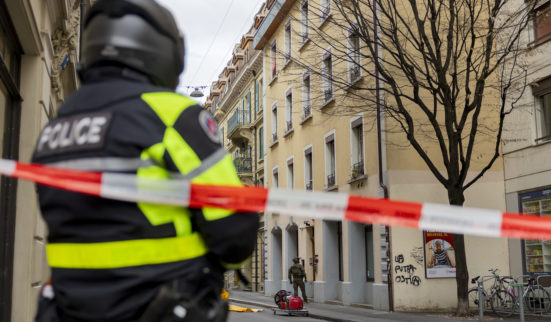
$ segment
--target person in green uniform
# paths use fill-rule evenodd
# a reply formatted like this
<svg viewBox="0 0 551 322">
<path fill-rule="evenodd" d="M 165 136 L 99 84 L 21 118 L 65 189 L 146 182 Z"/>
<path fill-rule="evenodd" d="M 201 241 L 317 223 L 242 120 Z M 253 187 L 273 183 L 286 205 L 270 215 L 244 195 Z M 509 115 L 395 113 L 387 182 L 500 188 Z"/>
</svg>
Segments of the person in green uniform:
<svg viewBox="0 0 551 322">
<path fill-rule="evenodd" d="M 307 281 L 306 274 L 304 267 L 300 263 L 299 257 L 295 257 L 293 260 L 294 264 L 289 268 L 288 275 L 289 281 L 292 283 L 294 291 L 294 296 L 298 296 L 298 288 L 300 288 L 304 302 L 307 303 L 307 296 L 305 290 L 305 282 Z"/>
</svg>

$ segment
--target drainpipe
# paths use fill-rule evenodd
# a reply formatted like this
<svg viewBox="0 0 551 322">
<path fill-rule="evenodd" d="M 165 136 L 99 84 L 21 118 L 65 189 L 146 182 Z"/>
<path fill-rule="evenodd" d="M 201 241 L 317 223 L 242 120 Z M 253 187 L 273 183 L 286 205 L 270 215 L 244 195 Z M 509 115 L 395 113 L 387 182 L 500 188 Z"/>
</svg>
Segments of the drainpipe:
<svg viewBox="0 0 551 322">
<path fill-rule="evenodd" d="M 253 128 L 254 133 L 253 137 L 254 149 L 254 161 L 252 169 L 254 172 L 254 185 L 256 186 L 258 185 L 257 162 L 258 158 L 257 139 L 257 129 L 255 125 Z M 257 231 L 257 236 L 255 248 L 255 284 L 255 292 L 258 292 L 259 281 L 258 276 L 258 268 L 259 264 L 258 255 L 258 229 Z M 252 69 L 253 80 L 256 85 L 256 71 Z M 255 107 L 254 113 L 255 117 L 256 122 L 256 106 Z M 258 93 L 255 92 L 255 96 L 258 96 Z M 259 87 L 255 86 L 255 90 Z M 256 99 L 254 103 L 256 104 Z M 253 111 L 250 112 L 253 113 Z M 251 118 L 252 120 L 252 115 Z"/>
<path fill-rule="evenodd" d="M 384 182 L 383 171 L 383 159 L 382 134 L 381 125 L 382 127 L 381 116 L 380 87 L 379 73 L 377 68 L 375 68 L 375 81 L 376 103 L 377 133 L 378 161 L 378 169 L 379 185 L 383 192 L 383 198 L 387 199 L 389 197 L 388 188 Z M 393 294 L 393 285 L 391 265 L 392 252 L 391 243 L 391 232 L 389 226 L 385 226 L 385 230 L 387 246 L 387 277 L 388 293 L 389 311 L 394 311 Z M 378 1 L 376 0 L 373 3 L 374 38 L 375 40 L 374 45 L 374 49 L 377 55 L 377 59 L 380 59 L 380 54 L 378 46 L 378 37 L 379 33 L 377 11 L 378 13 Z"/>
<path fill-rule="evenodd" d="M 258 185 L 257 168 L 257 152 L 258 154 L 257 145 L 257 130 L 256 125 L 253 129 L 254 133 L 253 139 L 254 137 L 254 167 L 251 168 L 254 172 L 254 185 L 256 186 Z M 257 236 L 255 248 L 255 292 L 258 292 L 258 229 L 257 231 Z"/>
</svg>

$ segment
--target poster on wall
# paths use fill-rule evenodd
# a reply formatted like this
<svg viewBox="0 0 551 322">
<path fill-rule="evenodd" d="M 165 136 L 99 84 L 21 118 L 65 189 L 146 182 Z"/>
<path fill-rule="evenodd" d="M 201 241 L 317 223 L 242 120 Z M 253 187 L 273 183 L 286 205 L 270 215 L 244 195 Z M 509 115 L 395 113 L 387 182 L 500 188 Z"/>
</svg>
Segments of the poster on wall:
<svg viewBox="0 0 551 322">
<path fill-rule="evenodd" d="M 455 278 L 456 274 L 456 268 L 455 253 L 453 239 L 453 235 L 448 233 L 428 231 L 424 231 L 424 244 L 425 264 L 426 278 Z"/>
</svg>

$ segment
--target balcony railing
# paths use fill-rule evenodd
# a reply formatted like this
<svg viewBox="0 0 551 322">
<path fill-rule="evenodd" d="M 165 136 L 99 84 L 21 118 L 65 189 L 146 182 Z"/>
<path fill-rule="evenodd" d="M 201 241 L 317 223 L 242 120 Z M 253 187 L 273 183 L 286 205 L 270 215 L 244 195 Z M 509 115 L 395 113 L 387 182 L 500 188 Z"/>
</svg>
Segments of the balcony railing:
<svg viewBox="0 0 551 322">
<path fill-rule="evenodd" d="M 354 179 L 364 175 L 364 167 L 363 160 L 354 164 L 353 164 L 352 168 L 351 177 Z"/>
<path fill-rule="evenodd" d="M 308 104 L 303 107 L 303 119 L 305 119 L 311 115 L 311 106 L 312 105 Z"/>
<path fill-rule="evenodd" d="M 293 128 L 293 126 L 292 121 L 286 121 L 286 130 L 287 132 L 292 130 Z"/>
<path fill-rule="evenodd" d="M 276 142 L 278 138 L 277 133 L 272 133 L 272 142 Z"/>
<path fill-rule="evenodd" d="M 244 111 L 237 109 L 234 113 L 228 120 L 228 137 L 232 132 L 233 130 L 240 126 L 244 126 L 249 125 L 249 122 L 246 122 L 245 118 L 245 114 Z"/>
<path fill-rule="evenodd" d="M 354 81 L 358 79 L 360 76 L 360 67 L 356 65 L 357 66 L 353 66 L 350 70 L 350 81 Z"/>
<path fill-rule="evenodd" d="M 327 19 L 330 13 L 330 7 L 331 6 L 327 5 L 325 7 L 321 9 L 321 20 L 323 20 Z"/>
<path fill-rule="evenodd" d="M 251 173 L 252 171 L 252 158 L 238 157 L 233 160 L 234 162 L 235 167 L 238 173 Z"/>
<path fill-rule="evenodd" d="M 324 98 L 325 102 L 327 102 L 331 100 L 333 96 L 333 93 L 332 88 L 328 88 L 330 89 L 325 89 L 324 92 Z"/>
<path fill-rule="evenodd" d="M 314 181 L 310 180 L 308 181 L 307 181 L 305 185 L 305 189 L 308 191 L 312 191 L 313 189 L 313 182 Z"/>
<path fill-rule="evenodd" d="M 335 175 L 334 173 L 327 176 L 327 186 L 330 187 L 334 186 L 336 182 L 335 181 Z"/>
</svg>

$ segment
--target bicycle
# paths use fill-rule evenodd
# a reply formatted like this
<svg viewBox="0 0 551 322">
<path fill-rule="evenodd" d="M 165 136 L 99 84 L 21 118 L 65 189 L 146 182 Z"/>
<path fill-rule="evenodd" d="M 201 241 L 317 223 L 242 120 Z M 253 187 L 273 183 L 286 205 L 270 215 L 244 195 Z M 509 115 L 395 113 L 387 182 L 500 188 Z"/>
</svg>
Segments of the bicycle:
<svg viewBox="0 0 551 322">
<path fill-rule="evenodd" d="M 523 283 L 512 283 L 504 290 L 498 290 L 491 298 L 490 303 L 494 312 L 501 317 L 508 317 L 519 310 L 521 302 L 522 301 L 523 306 L 532 313 L 547 313 L 551 305 L 551 295 L 540 285 L 536 284 L 536 279 L 533 277 L 529 277 L 527 282 Z M 526 287 L 520 296 L 517 296 L 514 286 L 524 286 Z"/>
<path fill-rule="evenodd" d="M 494 281 L 489 291 L 490 295 L 485 289 L 482 289 L 482 293 L 484 300 L 484 305 L 483 310 L 486 311 L 490 310 L 492 307 L 490 302 L 493 295 L 499 290 L 505 290 L 509 284 L 515 282 L 514 278 L 510 276 L 500 276 L 497 272 L 500 270 L 496 269 L 489 269 L 493 276 L 477 276 L 471 279 L 471 284 L 477 284 L 481 277 L 483 283 L 493 279 Z M 479 310 L 479 296 L 478 287 L 471 287 L 468 291 L 469 312 L 475 312 Z"/>
</svg>

